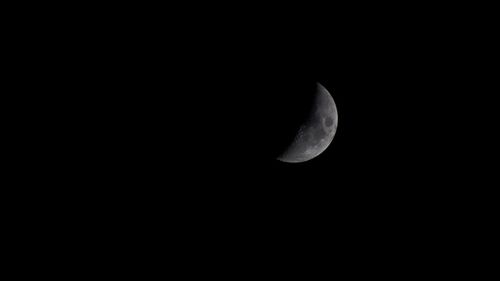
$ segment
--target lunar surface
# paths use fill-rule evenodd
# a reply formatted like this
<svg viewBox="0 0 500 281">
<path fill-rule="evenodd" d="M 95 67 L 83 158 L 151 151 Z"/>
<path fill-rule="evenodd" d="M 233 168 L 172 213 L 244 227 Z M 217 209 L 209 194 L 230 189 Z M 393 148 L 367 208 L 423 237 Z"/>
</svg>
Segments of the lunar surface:
<svg viewBox="0 0 500 281">
<path fill-rule="evenodd" d="M 313 106 L 310 112 L 309 116 L 299 128 L 292 143 L 286 148 L 283 154 L 278 157 L 278 160 L 285 162 L 294 163 L 307 161 L 313 159 L 326 150 L 334 138 L 337 128 L 338 118 L 337 109 L 334 100 L 330 94 L 321 84 L 317 83 Z"/>
</svg>

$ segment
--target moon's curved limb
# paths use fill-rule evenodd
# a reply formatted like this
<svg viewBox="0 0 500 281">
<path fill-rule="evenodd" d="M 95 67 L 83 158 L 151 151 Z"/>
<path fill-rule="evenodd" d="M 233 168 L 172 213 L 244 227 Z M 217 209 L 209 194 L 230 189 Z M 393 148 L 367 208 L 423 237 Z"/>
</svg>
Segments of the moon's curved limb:
<svg viewBox="0 0 500 281">
<path fill-rule="evenodd" d="M 326 150 L 334 138 L 337 129 L 338 119 L 338 115 L 336 105 L 331 95 L 321 84 L 317 83 L 317 89 L 315 94 L 314 107 L 310 116 L 299 129 L 295 136 L 294 140 L 285 151 L 282 155 L 278 157 L 278 160 L 285 162 L 294 163 L 307 161 L 313 159 Z"/>
</svg>

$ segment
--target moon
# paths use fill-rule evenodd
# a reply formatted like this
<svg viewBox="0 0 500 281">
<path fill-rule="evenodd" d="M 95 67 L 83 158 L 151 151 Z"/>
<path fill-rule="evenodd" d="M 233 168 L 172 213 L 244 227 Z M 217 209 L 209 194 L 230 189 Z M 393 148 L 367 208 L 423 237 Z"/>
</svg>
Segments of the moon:
<svg viewBox="0 0 500 281">
<path fill-rule="evenodd" d="M 292 142 L 286 148 L 282 154 L 277 159 L 282 162 L 295 163 L 304 162 L 313 159 L 325 151 L 332 141 L 336 133 L 338 121 L 338 115 L 336 105 L 330 93 L 320 84 L 316 82 L 316 90 L 314 94 L 314 100 L 309 115 L 299 127 Z"/>
</svg>

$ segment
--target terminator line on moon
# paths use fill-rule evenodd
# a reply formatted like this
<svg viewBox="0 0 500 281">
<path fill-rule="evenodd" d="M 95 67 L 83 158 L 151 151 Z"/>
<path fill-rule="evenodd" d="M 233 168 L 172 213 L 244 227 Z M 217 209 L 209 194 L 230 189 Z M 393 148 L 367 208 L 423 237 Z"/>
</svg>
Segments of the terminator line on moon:
<svg viewBox="0 0 500 281">
<path fill-rule="evenodd" d="M 334 138 L 337 129 L 338 119 L 338 115 L 336 105 L 331 95 L 321 84 L 317 83 L 313 106 L 312 107 L 309 116 L 301 126 L 296 134 L 294 139 L 281 155 L 277 159 L 284 162 L 293 163 L 303 162 L 313 159 L 326 150 Z"/>
</svg>

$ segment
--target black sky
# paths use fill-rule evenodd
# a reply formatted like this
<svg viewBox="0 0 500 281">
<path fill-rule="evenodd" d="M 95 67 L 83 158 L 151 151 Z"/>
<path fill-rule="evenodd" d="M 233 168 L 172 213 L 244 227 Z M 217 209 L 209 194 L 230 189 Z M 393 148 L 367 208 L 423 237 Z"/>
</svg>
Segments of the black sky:
<svg viewBox="0 0 500 281">
<path fill-rule="evenodd" d="M 279 12 L 253 13 L 249 10 L 239 13 L 209 13 L 200 8 L 177 17 L 174 11 L 147 9 L 145 13 L 107 13 L 93 26 L 71 27 L 64 40 L 66 48 L 65 65 L 78 65 L 78 74 L 61 67 L 67 78 L 61 87 L 76 92 L 74 106 L 66 110 L 78 117 L 68 122 L 74 133 L 66 137 L 65 177 L 81 184 L 74 201 L 92 202 L 96 214 L 115 214 L 112 219 L 127 225 L 141 225 L 149 234 L 152 227 L 175 229 L 195 240 L 226 229 L 266 238 L 271 235 L 277 245 L 293 234 L 302 235 L 317 246 L 326 241 L 339 241 L 333 246 L 349 252 L 352 248 L 383 247 L 382 241 L 414 240 L 417 247 L 426 244 L 411 237 L 425 237 L 427 228 L 437 230 L 462 218 L 464 199 L 477 179 L 463 164 L 469 153 L 463 148 L 471 137 L 462 132 L 471 126 L 463 116 L 465 92 L 469 80 L 463 79 L 461 61 L 453 37 L 459 30 L 437 26 L 440 18 L 431 14 L 424 23 L 419 13 L 403 10 L 398 13 L 376 13 L 368 7 L 345 10 L 326 7 L 322 9 L 288 11 L 280 6 Z M 276 150 L 282 146 L 287 133 L 300 119 L 303 102 L 307 100 L 309 86 L 320 82 L 332 95 L 337 105 L 339 121 L 335 138 L 327 150 L 312 161 L 296 164 L 275 161 Z M 76 158 L 78 165 L 66 165 Z"/>
<path fill-rule="evenodd" d="M 435 124 L 429 124 L 429 114 L 441 100 L 433 86 L 436 72 L 429 60 L 431 54 L 412 24 L 397 24 L 381 21 L 374 25 L 372 20 L 355 21 L 348 16 L 335 13 L 331 16 L 295 17 L 295 21 L 274 21 L 271 17 L 256 24 L 248 19 L 230 16 L 209 21 L 178 22 L 158 17 L 112 30 L 100 29 L 100 47 L 87 49 L 89 58 L 96 61 L 89 64 L 88 78 L 98 90 L 92 94 L 104 117 L 97 127 L 105 135 L 103 148 L 111 163 L 117 163 L 117 172 L 163 184 L 180 179 L 188 181 L 206 178 L 210 184 L 233 190 L 248 181 L 257 186 L 269 186 L 266 192 L 280 194 L 282 189 L 301 190 L 300 194 L 312 195 L 321 192 L 321 198 L 330 198 L 337 192 L 349 192 L 354 185 L 370 194 L 373 186 L 397 186 L 411 179 L 418 181 L 426 167 L 418 164 L 433 148 L 428 145 L 433 139 Z M 316 159 L 302 164 L 293 165 L 277 162 L 274 158 L 285 131 L 300 119 L 300 106 L 307 98 L 308 86 L 318 81 L 332 93 L 339 112 L 338 131 L 330 147 Z"/>
</svg>

